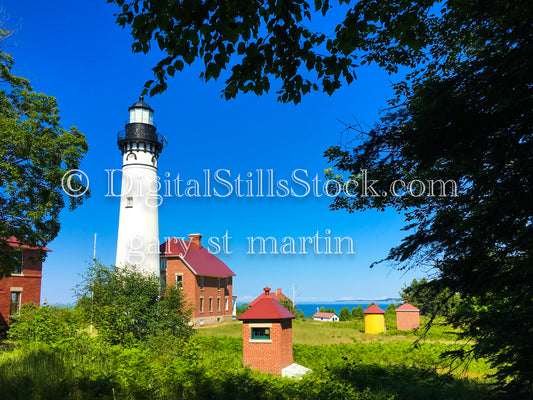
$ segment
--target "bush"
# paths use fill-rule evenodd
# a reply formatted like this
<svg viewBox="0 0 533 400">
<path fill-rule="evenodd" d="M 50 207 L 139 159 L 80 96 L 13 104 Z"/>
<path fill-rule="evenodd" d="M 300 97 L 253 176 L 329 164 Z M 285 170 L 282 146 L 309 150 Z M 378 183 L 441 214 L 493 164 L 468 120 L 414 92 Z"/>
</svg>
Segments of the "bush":
<svg viewBox="0 0 533 400">
<path fill-rule="evenodd" d="M 7 335 L 10 340 L 26 342 L 59 343 L 80 334 L 76 331 L 82 327 L 82 319 L 79 310 L 65 307 L 51 306 L 46 305 L 39 307 L 33 303 L 28 303 L 21 306 L 19 315 L 10 315 L 11 325 Z"/>
<path fill-rule="evenodd" d="M 109 268 L 97 262 L 84 276 L 84 281 L 78 289 L 79 305 L 84 311 L 87 321 L 92 321 L 98 330 L 99 336 L 113 344 L 120 344 L 131 345 L 139 341 L 163 332 L 182 338 L 188 338 L 192 333 L 192 329 L 189 325 L 189 316 L 191 312 L 180 289 L 172 286 L 167 287 L 162 294 L 159 277 L 153 276 L 148 276 L 133 268 Z"/>
</svg>

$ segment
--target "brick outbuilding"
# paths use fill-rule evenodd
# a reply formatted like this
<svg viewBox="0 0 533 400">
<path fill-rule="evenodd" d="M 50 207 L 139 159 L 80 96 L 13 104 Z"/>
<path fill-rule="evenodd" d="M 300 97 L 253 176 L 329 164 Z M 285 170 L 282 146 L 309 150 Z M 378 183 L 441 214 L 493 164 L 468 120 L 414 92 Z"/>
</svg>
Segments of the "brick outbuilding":
<svg viewBox="0 0 533 400">
<path fill-rule="evenodd" d="M 265 286 L 264 291 L 256 303 L 237 318 L 243 322 L 243 365 L 260 371 L 278 375 L 282 375 L 282 370 L 293 364 L 292 333 L 292 319 L 297 317 L 281 305 L 270 293 L 270 288 Z"/>
<path fill-rule="evenodd" d="M 385 321 L 384 316 L 385 312 L 374 303 L 371 303 L 369 307 L 363 312 L 365 325 L 365 333 L 370 334 L 376 334 L 385 332 Z"/>
<path fill-rule="evenodd" d="M 21 305 L 32 302 L 37 305 L 40 305 L 42 270 L 42 263 L 41 256 L 43 251 L 47 252 L 52 251 L 46 248 L 29 247 L 29 246 L 20 244 L 14 237 L 7 239 L 7 248 L 0 251 L 14 251 L 20 260 L 20 264 L 10 276 L 0 280 L 0 329 L 6 329 L 10 315 L 18 313 Z"/>
<path fill-rule="evenodd" d="M 420 328 L 420 320 L 419 322 L 420 309 L 419 309 L 411 304 L 409 304 L 407 300 L 395 310 L 396 314 L 397 328 L 399 330 L 411 330 Z"/>
</svg>

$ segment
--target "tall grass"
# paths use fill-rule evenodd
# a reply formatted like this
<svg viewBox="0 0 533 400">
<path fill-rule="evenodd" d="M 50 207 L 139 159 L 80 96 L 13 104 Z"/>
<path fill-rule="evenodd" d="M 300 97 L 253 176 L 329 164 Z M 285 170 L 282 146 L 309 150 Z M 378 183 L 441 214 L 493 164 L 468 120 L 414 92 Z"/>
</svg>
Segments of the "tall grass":
<svg viewBox="0 0 533 400">
<path fill-rule="evenodd" d="M 456 372 L 445 375 L 437 353 L 454 345 L 434 343 L 426 343 L 415 349 L 406 342 L 378 342 L 312 346 L 301 344 L 294 345 L 294 362 L 312 368 L 314 372 L 300 381 L 271 376 L 242 368 L 242 339 L 238 337 L 219 337 L 199 336 L 188 342 L 169 337 L 153 338 L 133 348 L 109 345 L 96 338 L 81 337 L 56 345 L 33 343 L 22 344 L 0 351 L 0 396 L 1 400 L 22 399 L 282 399 L 359 399 L 374 400 L 383 399 L 408 400 L 481 399 L 490 398 L 490 392 L 483 381 L 463 378 Z M 479 376 L 487 370 L 483 361 L 470 366 L 469 373 Z"/>
</svg>

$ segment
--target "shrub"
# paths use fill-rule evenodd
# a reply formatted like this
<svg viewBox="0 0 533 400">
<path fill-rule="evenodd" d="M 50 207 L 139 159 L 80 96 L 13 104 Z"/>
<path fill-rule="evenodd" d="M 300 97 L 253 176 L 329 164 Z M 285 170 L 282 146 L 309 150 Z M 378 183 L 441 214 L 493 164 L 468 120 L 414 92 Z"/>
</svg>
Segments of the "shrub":
<svg viewBox="0 0 533 400">
<path fill-rule="evenodd" d="M 21 306 L 20 314 L 9 316 L 12 323 L 8 333 L 8 338 L 15 341 L 29 342 L 58 343 L 78 335 L 77 330 L 81 328 L 82 324 L 82 319 L 79 310 L 65 307 L 51 306 L 45 306 L 39 307 L 33 303 L 28 303 Z"/>
<path fill-rule="evenodd" d="M 192 329 L 189 325 L 189 316 L 191 312 L 180 289 L 172 286 L 167 287 L 162 294 L 159 277 L 149 276 L 133 268 L 109 268 L 97 262 L 85 275 L 83 283 L 78 288 L 77 294 L 79 299 L 78 304 L 84 311 L 87 320 L 92 320 L 101 337 L 113 344 L 120 344 L 131 345 L 139 341 L 162 332 L 166 332 L 176 337 L 187 338 L 192 334 Z"/>
</svg>

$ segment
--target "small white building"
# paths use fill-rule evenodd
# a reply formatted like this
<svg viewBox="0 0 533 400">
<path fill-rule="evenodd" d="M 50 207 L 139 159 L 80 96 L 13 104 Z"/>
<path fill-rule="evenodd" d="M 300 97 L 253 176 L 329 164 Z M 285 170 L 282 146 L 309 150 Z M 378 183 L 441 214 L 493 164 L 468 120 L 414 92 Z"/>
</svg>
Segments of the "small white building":
<svg viewBox="0 0 533 400">
<path fill-rule="evenodd" d="M 313 315 L 313 319 L 319 321 L 331 321 L 336 322 L 334 321 L 339 321 L 339 317 L 334 313 L 318 312 L 317 312 Z"/>
</svg>

